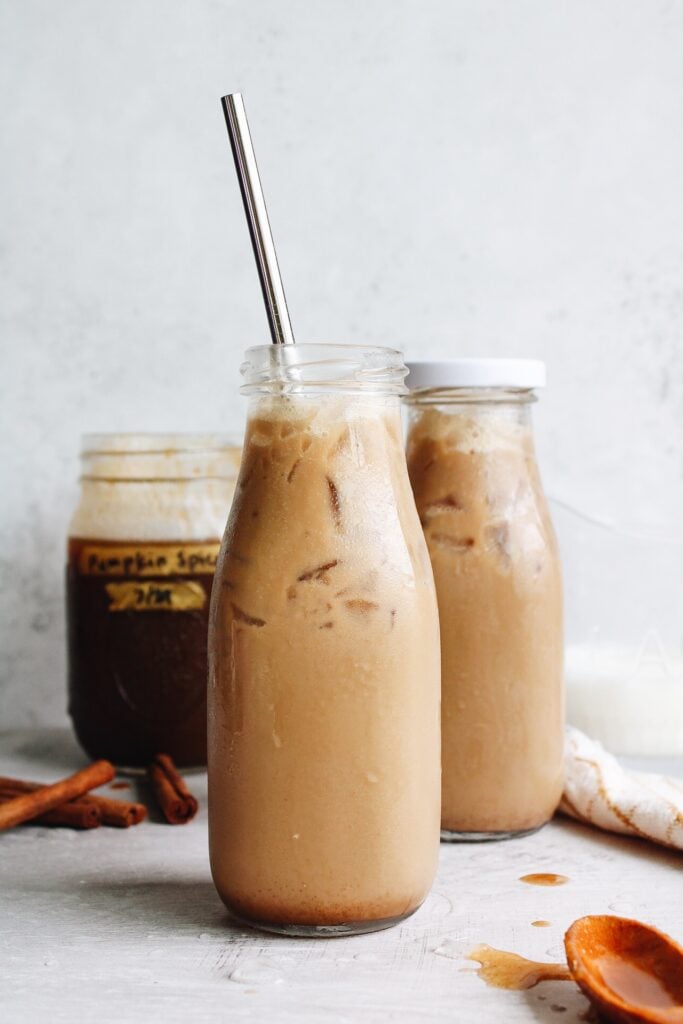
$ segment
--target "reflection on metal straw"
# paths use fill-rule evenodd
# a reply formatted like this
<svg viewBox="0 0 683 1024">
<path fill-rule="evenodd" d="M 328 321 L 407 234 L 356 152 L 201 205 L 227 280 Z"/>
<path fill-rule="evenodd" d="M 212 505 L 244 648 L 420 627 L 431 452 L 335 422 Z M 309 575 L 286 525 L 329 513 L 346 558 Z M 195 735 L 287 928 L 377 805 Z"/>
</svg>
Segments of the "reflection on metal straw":
<svg viewBox="0 0 683 1024">
<path fill-rule="evenodd" d="M 239 92 L 222 97 L 222 103 L 253 247 L 268 317 L 272 342 L 276 344 L 292 344 L 294 340 L 274 245 L 242 97 Z"/>
</svg>

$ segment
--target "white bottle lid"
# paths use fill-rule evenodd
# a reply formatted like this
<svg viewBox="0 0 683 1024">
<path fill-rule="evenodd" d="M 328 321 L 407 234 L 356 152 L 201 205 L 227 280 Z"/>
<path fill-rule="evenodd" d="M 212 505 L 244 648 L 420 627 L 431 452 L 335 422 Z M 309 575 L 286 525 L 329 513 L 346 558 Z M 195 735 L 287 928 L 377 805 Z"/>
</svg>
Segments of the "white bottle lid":
<svg viewBox="0 0 683 1024">
<path fill-rule="evenodd" d="M 407 362 L 409 373 L 406 383 L 410 390 L 425 388 L 491 388 L 495 387 L 528 389 L 544 387 L 546 383 L 546 368 L 544 361 L 532 359 L 461 358 L 447 361 L 423 361 Z"/>
</svg>

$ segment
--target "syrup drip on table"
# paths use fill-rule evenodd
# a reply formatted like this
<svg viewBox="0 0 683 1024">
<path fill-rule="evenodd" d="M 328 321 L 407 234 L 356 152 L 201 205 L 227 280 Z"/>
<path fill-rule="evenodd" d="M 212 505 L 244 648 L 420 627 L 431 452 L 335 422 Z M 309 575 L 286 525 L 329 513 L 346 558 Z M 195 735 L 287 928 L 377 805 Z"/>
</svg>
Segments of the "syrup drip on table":
<svg viewBox="0 0 683 1024">
<path fill-rule="evenodd" d="M 540 919 L 539 920 L 535 920 L 531 923 L 533 927 L 551 927 L 551 922 L 546 920 Z"/>
<path fill-rule="evenodd" d="M 508 951 L 498 950 L 482 943 L 471 951 L 466 957 L 481 963 L 477 973 L 489 986 L 513 990 L 528 990 L 543 981 L 560 980 L 570 980 L 569 970 L 564 964 L 535 962 Z"/>
<path fill-rule="evenodd" d="M 569 880 L 568 876 L 552 873 L 534 873 L 521 876 L 519 880 L 528 884 L 543 886 L 556 886 L 566 884 Z"/>
</svg>

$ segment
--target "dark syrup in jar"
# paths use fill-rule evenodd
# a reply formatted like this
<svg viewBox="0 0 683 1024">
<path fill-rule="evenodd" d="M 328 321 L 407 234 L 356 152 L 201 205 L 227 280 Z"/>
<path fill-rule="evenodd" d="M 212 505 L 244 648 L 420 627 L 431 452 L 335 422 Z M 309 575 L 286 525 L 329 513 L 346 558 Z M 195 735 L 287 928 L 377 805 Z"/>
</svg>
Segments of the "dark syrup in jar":
<svg viewBox="0 0 683 1024">
<path fill-rule="evenodd" d="M 69 710 L 79 742 L 91 758 L 106 758 L 121 766 L 142 768 L 159 752 L 169 753 L 181 768 L 206 764 L 206 697 L 208 613 L 215 561 L 219 546 L 219 539 L 176 543 L 71 539 L 68 546 L 67 598 Z"/>
</svg>

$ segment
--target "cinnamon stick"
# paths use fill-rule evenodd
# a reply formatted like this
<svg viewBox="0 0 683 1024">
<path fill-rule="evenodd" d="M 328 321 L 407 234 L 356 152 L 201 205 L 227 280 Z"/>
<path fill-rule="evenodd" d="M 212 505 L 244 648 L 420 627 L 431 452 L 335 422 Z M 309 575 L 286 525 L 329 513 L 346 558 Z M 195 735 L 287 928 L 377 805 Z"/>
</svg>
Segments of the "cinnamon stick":
<svg viewBox="0 0 683 1024">
<path fill-rule="evenodd" d="M 165 754 L 157 754 L 148 769 L 148 773 L 153 790 L 162 812 L 167 821 L 174 825 L 188 823 L 197 813 L 198 805 L 197 800 L 190 792 L 178 771 L 171 757 Z"/>
<path fill-rule="evenodd" d="M 40 823 L 85 828 L 101 824 L 112 827 L 126 828 L 139 823 L 147 817 L 147 808 L 139 803 L 123 801 L 89 794 L 64 804 L 52 811 L 33 820 Z M 9 778 L 0 777 L 0 800 L 8 799 L 23 793 L 36 792 L 42 784 Z M 88 822 L 94 820 L 94 824 L 86 824 L 81 822 Z"/>
<path fill-rule="evenodd" d="M 93 796 L 88 795 L 82 798 L 84 802 L 95 806 L 101 812 L 103 825 L 125 828 L 138 824 L 147 818 L 147 809 L 145 805 L 135 802 L 124 801 L 105 797 Z"/>
<path fill-rule="evenodd" d="M 50 785 L 42 786 L 35 791 L 22 793 L 0 805 L 0 830 L 9 828 L 35 818 L 110 781 L 115 777 L 115 769 L 109 761 L 100 760 L 64 779 Z"/>
<path fill-rule="evenodd" d="M 102 813 L 93 803 L 88 804 L 82 799 L 66 803 L 33 819 L 38 824 L 68 827 L 79 829 L 89 829 L 98 827 L 102 822 Z M 5 802 L 23 793 L 34 791 L 42 787 L 37 784 L 25 783 L 19 780 L 0 778 L 0 802 Z"/>
</svg>

